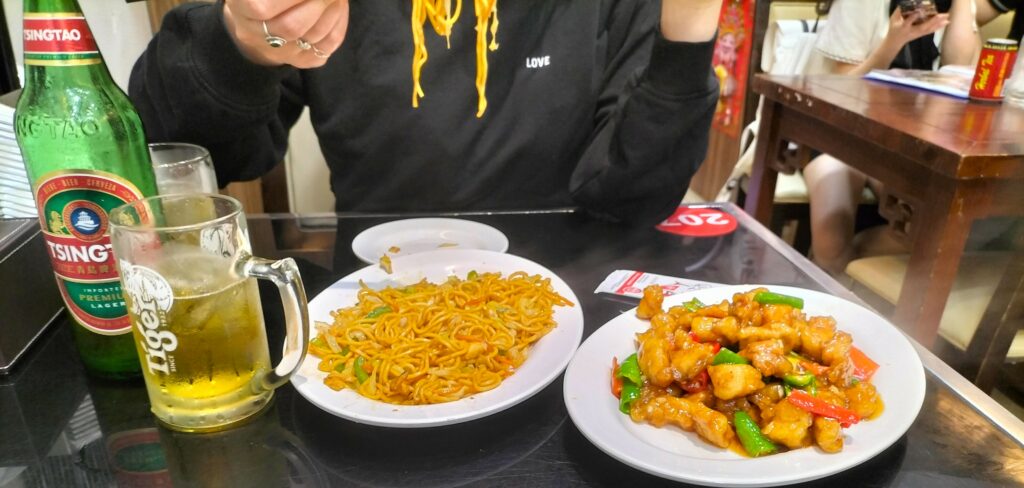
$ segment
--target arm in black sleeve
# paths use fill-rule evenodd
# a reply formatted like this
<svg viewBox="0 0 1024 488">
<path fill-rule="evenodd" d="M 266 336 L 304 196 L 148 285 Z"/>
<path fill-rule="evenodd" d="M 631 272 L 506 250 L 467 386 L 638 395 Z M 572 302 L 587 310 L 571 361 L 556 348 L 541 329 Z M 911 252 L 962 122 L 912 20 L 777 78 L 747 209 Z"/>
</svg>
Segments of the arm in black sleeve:
<svg viewBox="0 0 1024 488">
<path fill-rule="evenodd" d="M 287 148 L 287 133 L 302 111 L 301 82 L 298 71 L 289 67 L 271 68 L 257 65 L 245 59 L 235 45 L 223 23 L 223 4 L 186 4 L 171 11 L 165 16 L 162 27 L 134 66 L 129 83 L 129 94 L 143 121 L 149 142 L 179 141 L 199 144 L 210 150 L 220 186 L 234 181 L 256 179 L 281 161 Z"/>
<path fill-rule="evenodd" d="M 615 44 L 609 43 L 609 59 L 595 122 L 595 131 L 571 178 L 570 189 L 575 200 L 591 212 L 615 220 L 645 225 L 659 222 L 676 208 L 706 154 L 709 130 L 719 92 L 711 67 L 714 40 L 703 43 L 678 43 L 665 40 L 656 29 L 658 2 L 644 2 L 647 7 L 637 7 L 632 16 L 612 15 L 612 25 L 609 30 L 609 40 L 622 39 Z"/>
</svg>

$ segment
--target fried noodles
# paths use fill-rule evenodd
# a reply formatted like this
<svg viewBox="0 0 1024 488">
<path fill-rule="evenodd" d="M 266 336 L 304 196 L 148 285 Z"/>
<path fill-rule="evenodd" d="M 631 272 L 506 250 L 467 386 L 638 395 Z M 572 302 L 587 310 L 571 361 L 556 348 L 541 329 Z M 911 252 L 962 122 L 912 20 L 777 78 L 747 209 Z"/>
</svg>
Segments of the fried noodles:
<svg viewBox="0 0 1024 488">
<path fill-rule="evenodd" d="M 420 98 L 425 97 L 420 81 L 421 71 L 428 58 L 424 35 L 424 24 L 429 21 L 437 34 L 445 37 L 449 47 L 452 27 L 459 17 L 462 9 L 462 0 L 455 0 L 455 9 L 451 9 L 451 0 L 412 0 L 411 26 L 414 45 L 414 52 L 412 66 L 413 87 L 412 106 L 418 108 Z M 478 106 L 477 117 L 482 117 L 487 108 L 486 89 L 488 70 L 487 50 L 495 51 L 498 47 L 496 37 L 498 25 L 497 8 L 497 0 L 474 0 L 476 18 L 477 44 L 476 57 L 477 65 L 476 86 L 478 93 Z"/>
<path fill-rule="evenodd" d="M 324 384 L 337 391 L 347 387 L 368 398 L 394 404 L 418 405 L 449 402 L 495 388 L 526 360 L 529 347 L 555 327 L 553 307 L 574 305 L 552 289 L 549 279 L 516 271 L 503 279 L 500 273 L 470 273 L 465 280 L 452 277 L 440 285 L 424 281 L 402 288 L 371 289 L 361 284 L 357 305 L 332 312 L 333 324 L 317 323 L 318 335 L 310 345 L 310 353 L 320 358 L 319 369 L 328 373 Z"/>
</svg>

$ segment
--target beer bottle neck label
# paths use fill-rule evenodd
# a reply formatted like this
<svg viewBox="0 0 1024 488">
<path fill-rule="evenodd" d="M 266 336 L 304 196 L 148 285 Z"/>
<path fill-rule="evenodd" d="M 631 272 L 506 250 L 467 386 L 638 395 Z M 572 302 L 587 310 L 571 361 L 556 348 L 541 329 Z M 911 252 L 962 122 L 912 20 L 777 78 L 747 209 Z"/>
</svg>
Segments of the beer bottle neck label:
<svg viewBox="0 0 1024 488">
<path fill-rule="evenodd" d="M 82 66 L 102 63 L 102 59 L 91 31 L 82 13 L 25 13 L 23 29 L 25 64 L 39 66 Z"/>
<path fill-rule="evenodd" d="M 108 212 L 118 206 L 141 198 L 142 194 L 131 182 L 112 174 L 91 170 L 54 171 L 43 176 L 36 182 L 35 196 L 44 238 L 61 294 L 68 309 L 79 324 L 93 332 L 104 335 L 117 335 L 130 332 L 131 328 L 112 250 L 108 229 Z"/>
</svg>

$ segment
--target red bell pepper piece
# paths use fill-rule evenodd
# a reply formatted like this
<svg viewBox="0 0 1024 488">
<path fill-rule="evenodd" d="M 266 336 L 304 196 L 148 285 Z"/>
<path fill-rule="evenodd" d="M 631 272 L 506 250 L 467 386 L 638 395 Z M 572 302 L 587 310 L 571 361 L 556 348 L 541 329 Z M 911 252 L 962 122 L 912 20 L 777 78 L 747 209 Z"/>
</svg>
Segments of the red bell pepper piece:
<svg viewBox="0 0 1024 488">
<path fill-rule="evenodd" d="M 717 354 L 722 347 L 720 343 L 716 341 L 712 342 L 713 350 L 712 354 Z M 694 331 L 690 331 L 688 335 L 693 341 L 698 343 L 702 343 L 702 342 Z"/>
<path fill-rule="evenodd" d="M 619 366 L 617 362 L 617 358 L 613 358 L 612 365 L 612 369 L 611 392 L 616 398 L 620 398 L 621 392 L 623 385 L 623 380 L 618 375 L 619 370 Z"/>
<path fill-rule="evenodd" d="M 879 369 L 879 365 L 867 356 L 862 351 L 855 347 L 851 347 L 849 355 L 854 367 L 853 376 L 861 381 L 866 381 L 870 380 L 874 373 Z"/>
<path fill-rule="evenodd" d="M 709 375 L 706 369 L 704 369 L 697 375 L 687 381 L 678 383 L 681 389 L 682 389 L 688 393 L 697 393 L 706 389 L 710 381 Z"/>
<path fill-rule="evenodd" d="M 817 363 L 813 361 L 804 359 L 800 361 L 801 366 L 806 370 L 810 372 L 816 376 L 824 376 L 828 371 L 828 367 Z"/>
<path fill-rule="evenodd" d="M 795 406 L 816 415 L 837 420 L 843 428 L 858 423 L 861 417 L 851 410 L 827 402 L 818 398 L 812 396 L 806 392 L 801 390 L 793 389 L 786 399 Z"/>
</svg>

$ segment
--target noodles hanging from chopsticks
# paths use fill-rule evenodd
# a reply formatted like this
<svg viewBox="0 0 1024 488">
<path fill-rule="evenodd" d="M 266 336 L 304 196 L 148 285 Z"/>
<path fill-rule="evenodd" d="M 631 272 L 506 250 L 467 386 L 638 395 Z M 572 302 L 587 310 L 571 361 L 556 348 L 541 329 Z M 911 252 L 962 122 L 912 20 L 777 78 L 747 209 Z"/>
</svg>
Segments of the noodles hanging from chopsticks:
<svg viewBox="0 0 1024 488">
<path fill-rule="evenodd" d="M 455 9 L 451 9 L 451 0 L 412 0 L 411 22 L 414 50 L 412 66 L 413 85 L 412 106 L 418 108 L 420 98 L 425 96 L 420 81 L 422 69 L 428 58 L 428 53 L 425 45 L 424 24 L 429 20 L 436 33 L 446 38 L 449 48 L 452 27 L 461 14 L 462 0 L 455 0 Z M 496 34 L 498 26 L 497 7 L 497 0 L 474 0 L 476 17 L 477 45 L 476 54 L 477 68 L 476 85 L 478 93 L 478 106 L 477 117 L 482 117 L 487 108 L 486 89 L 488 70 L 487 50 L 497 50 Z M 488 43 L 488 33 L 491 37 Z"/>
<path fill-rule="evenodd" d="M 333 324 L 317 323 L 318 335 L 310 345 L 310 354 L 320 358 L 319 370 L 329 373 L 323 383 L 335 390 L 350 388 L 368 398 L 394 404 L 428 404 L 448 402 L 495 388 L 527 359 L 528 348 L 556 326 L 553 307 L 573 304 L 553 290 L 548 279 L 518 271 L 504 278 L 498 273 L 471 274 L 464 280 L 453 277 L 440 284 L 422 282 L 402 288 L 389 287 L 378 291 L 363 286 L 358 293 L 358 304 L 332 312 Z"/>
</svg>

